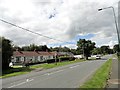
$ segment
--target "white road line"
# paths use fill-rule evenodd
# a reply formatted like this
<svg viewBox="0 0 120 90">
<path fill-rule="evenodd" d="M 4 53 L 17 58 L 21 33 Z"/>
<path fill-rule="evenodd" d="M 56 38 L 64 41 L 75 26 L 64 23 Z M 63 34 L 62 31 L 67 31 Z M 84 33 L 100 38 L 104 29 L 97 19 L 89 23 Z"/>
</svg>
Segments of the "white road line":
<svg viewBox="0 0 120 90">
<path fill-rule="evenodd" d="M 12 88 L 23 84 L 27 82 L 23 82 L 9 87 L 7 88 Z"/>
<path fill-rule="evenodd" d="M 49 75 L 53 74 L 64 71 L 65 70 L 58 70 L 58 71 L 50 73 L 43 74 L 45 75 Z"/>
<path fill-rule="evenodd" d="M 24 82 L 22 82 L 18 84 L 8 87 L 9 88 L 11 88 L 22 85 L 23 84 L 33 81 L 35 79 L 26 79 L 26 81 Z"/>
<path fill-rule="evenodd" d="M 74 68 L 80 66 L 78 65 L 74 66 L 70 67 L 70 68 Z"/>
<path fill-rule="evenodd" d="M 54 73 L 62 72 L 64 70 L 60 70 L 55 72 Z"/>
</svg>

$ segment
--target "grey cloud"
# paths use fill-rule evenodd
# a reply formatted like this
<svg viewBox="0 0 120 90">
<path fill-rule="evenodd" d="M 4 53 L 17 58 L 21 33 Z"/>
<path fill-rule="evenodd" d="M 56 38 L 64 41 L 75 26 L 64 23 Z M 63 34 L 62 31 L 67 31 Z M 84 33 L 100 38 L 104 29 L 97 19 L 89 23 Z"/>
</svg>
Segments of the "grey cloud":
<svg viewBox="0 0 120 90">
<path fill-rule="evenodd" d="M 86 9 L 86 12 L 81 13 L 84 15 L 81 16 L 80 14 L 80 16 L 76 14 L 75 15 L 73 11 L 73 15 L 75 16 L 70 26 L 70 28 L 67 33 L 69 34 L 71 38 L 75 37 L 75 35 L 82 33 L 95 33 L 100 31 L 98 30 L 103 30 L 101 29 L 105 30 L 104 32 L 106 32 L 106 36 L 106 37 L 112 35 L 114 32 L 113 33 L 114 29 L 113 31 L 114 27 L 114 22 L 113 18 L 114 19 L 112 14 L 113 14 L 111 10 L 99 12 L 97 11 L 98 7 L 99 6 L 101 6 L 97 3 L 92 3 L 92 4 L 90 3 L 92 7 L 86 7 L 87 11 Z M 108 30 L 102 29 L 105 28 L 106 27 L 110 27 L 109 29 L 112 34 L 110 33 L 107 34 L 106 30 L 107 31 Z M 75 9 L 77 10 L 76 11 L 79 13 L 81 8 L 79 7 Z M 90 21 L 89 19 L 90 17 Z"/>
<path fill-rule="evenodd" d="M 104 34 L 105 37 L 111 37 L 115 35 L 114 28 L 115 30 L 113 18 L 111 10 L 107 10 L 99 12 L 96 10 L 101 7 L 105 7 L 105 4 L 100 4 L 97 2 L 81 2 L 74 5 L 74 1 L 70 6 L 66 3 L 65 2 L 61 4 L 61 0 L 60 1 L 54 0 L 56 1 L 50 0 L 31 0 L 33 3 L 33 7 L 35 8 L 33 11 L 33 16 L 29 17 L 29 15 L 28 13 L 28 17 L 23 17 L 21 12 L 17 12 L 12 16 L 6 14 L 8 11 L 9 13 L 9 8 L 0 6 L 0 14 L 2 17 L 4 19 L 10 22 L 12 22 L 21 26 L 27 28 L 31 30 L 48 36 L 51 37 L 57 38 L 61 40 L 71 40 L 77 35 L 83 33 L 81 34 L 86 34 L 91 33 L 95 34 L 98 32 L 102 31 L 101 35 L 102 34 Z M 6 29 L 6 34 L 5 32 L 4 36 L 8 37 L 14 41 L 15 43 L 16 44 L 21 45 L 33 43 L 33 42 L 37 44 L 42 43 L 53 43 L 48 39 L 46 39 L 42 37 L 37 36 L 22 30 L 20 30 L 14 27 L 14 29 L 12 26 L 5 24 L 2 23 L 1 25 L 5 27 Z M 53 9 L 54 10 L 55 8 L 57 13 L 56 17 L 51 20 L 47 20 L 48 16 L 52 13 L 54 13 Z M 70 20 L 69 21 L 65 21 L 66 18 Z M 96 40 L 98 43 L 99 45 L 100 43 L 100 42 Z M 105 40 L 104 43 L 106 42 Z"/>
</svg>

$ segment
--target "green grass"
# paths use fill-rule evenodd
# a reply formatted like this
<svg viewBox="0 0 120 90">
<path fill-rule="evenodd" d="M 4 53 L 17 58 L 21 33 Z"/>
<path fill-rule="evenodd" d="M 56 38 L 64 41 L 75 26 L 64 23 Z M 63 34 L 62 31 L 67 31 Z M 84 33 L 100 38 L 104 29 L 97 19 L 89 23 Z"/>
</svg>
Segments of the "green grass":
<svg viewBox="0 0 120 90">
<path fill-rule="evenodd" d="M 104 88 L 106 84 L 106 80 L 107 80 L 109 75 L 108 75 L 111 68 L 112 60 L 113 59 L 109 59 L 106 63 L 105 61 L 105 65 L 104 63 L 95 73 L 92 77 L 91 79 L 90 79 L 81 86 L 80 85 L 80 89 L 84 89 L 82 90 L 86 89 L 84 90 L 90 90 L 90 88 L 95 88 L 95 90 L 97 90 L 97 88 Z"/>
<path fill-rule="evenodd" d="M 2 76 L 0 76 L 0 78 L 5 78 L 19 75 L 28 73 L 29 72 L 33 70 L 32 68 L 24 67 L 16 67 L 16 66 L 13 68 L 8 69 L 10 70 L 4 70 L 6 71 L 2 72 Z"/>
<path fill-rule="evenodd" d="M 2 76 L 0 76 L 0 78 L 5 78 L 9 77 L 16 76 L 28 73 L 34 70 L 39 68 L 48 69 L 52 68 L 66 65 L 70 64 L 84 61 L 85 60 L 75 60 L 73 61 L 67 61 L 61 62 L 57 62 L 57 66 L 55 63 L 47 64 L 31 65 L 30 67 L 25 67 L 15 66 L 12 68 L 8 70 L 4 71 Z"/>
<path fill-rule="evenodd" d="M 40 68 L 47 69 L 56 67 L 61 66 L 63 66 L 69 64 L 80 62 L 85 61 L 83 60 L 77 60 L 73 61 L 67 61 L 61 62 L 57 62 L 57 66 L 55 63 L 47 64 L 43 64 L 35 66 L 37 65 L 33 66 L 29 67 L 33 69 Z"/>
</svg>

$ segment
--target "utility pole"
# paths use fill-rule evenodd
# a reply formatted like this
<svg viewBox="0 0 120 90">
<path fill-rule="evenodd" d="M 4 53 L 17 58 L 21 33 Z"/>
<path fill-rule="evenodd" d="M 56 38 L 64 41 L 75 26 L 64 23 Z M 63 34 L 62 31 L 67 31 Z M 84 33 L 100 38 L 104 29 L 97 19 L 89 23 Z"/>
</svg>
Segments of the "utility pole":
<svg viewBox="0 0 120 90">
<path fill-rule="evenodd" d="M 110 6 L 111 7 L 101 8 L 97 10 L 100 11 L 106 9 L 112 8 L 114 20 L 117 33 L 118 41 L 119 48 L 118 49 L 118 55 L 120 52 L 120 33 L 118 27 L 117 21 L 115 13 L 114 7 Z"/>
<path fill-rule="evenodd" d="M 55 51 L 55 65 L 57 65 L 57 60 L 56 55 L 57 57 L 57 51 Z"/>
</svg>

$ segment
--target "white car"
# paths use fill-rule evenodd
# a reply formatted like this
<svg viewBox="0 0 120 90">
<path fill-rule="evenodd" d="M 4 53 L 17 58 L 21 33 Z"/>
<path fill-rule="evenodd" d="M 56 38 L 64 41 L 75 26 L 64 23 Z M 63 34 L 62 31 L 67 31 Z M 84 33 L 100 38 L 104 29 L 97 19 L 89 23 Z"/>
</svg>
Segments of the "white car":
<svg viewBox="0 0 120 90">
<path fill-rule="evenodd" d="M 101 56 L 100 55 L 96 55 L 96 59 L 101 59 Z"/>
</svg>

